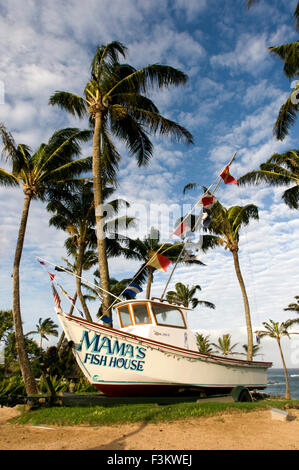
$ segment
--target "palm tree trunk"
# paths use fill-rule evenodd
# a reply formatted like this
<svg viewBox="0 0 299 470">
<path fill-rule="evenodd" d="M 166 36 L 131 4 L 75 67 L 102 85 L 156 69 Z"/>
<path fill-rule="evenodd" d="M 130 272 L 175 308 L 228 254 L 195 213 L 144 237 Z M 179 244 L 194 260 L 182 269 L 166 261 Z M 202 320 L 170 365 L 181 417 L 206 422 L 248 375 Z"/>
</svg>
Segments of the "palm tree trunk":
<svg viewBox="0 0 299 470">
<path fill-rule="evenodd" d="M 286 382 L 285 399 L 290 399 L 290 392 L 289 379 L 285 362 L 281 346 L 279 338 L 277 338 L 277 340 L 279 348 L 282 361 L 283 365 Z"/>
<path fill-rule="evenodd" d="M 77 294 L 81 303 L 86 319 L 92 322 L 92 319 L 88 308 L 81 290 L 81 282 L 82 268 L 84 252 L 84 247 L 83 243 L 79 242 L 78 252 L 77 263 L 76 282 Z"/>
<path fill-rule="evenodd" d="M 102 115 L 100 111 L 96 113 L 95 120 L 95 124 L 93 138 L 93 178 L 94 200 L 96 221 L 97 241 L 97 248 L 101 286 L 106 292 L 103 292 L 103 298 L 102 305 L 103 313 L 111 317 L 111 313 L 109 308 L 111 303 L 111 295 L 105 293 L 110 291 L 109 273 L 106 249 L 106 243 L 104 229 L 103 202 L 102 173 L 101 150 L 101 137 Z"/>
<path fill-rule="evenodd" d="M 150 298 L 151 286 L 153 278 L 153 276 L 154 268 L 148 266 L 148 277 L 147 282 L 146 295 L 146 299 L 148 299 Z"/>
<path fill-rule="evenodd" d="M 27 395 L 33 395 L 38 393 L 38 389 L 35 380 L 26 351 L 22 324 L 20 302 L 20 288 L 19 271 L 27 222 L 31 198 L 32 197 L 30 193 L 25 193 L 24 204 L 17 241 L 13 267 L 13 316 L 16 344 L 20 367 Z"/>
<path fill-rule="evenodd" d="M 248 342 L 247 356 L 247 360 L 252 361 L 253 353 L 253 336 L 252 329 L 250 312 L 249 303 L 247 295 L 243 278 L 241 272 L 239 262 L 238 253 L 237 249 L 232 250 L 234 262 L 235 269 L 236 273 L 240 286 L 243 298 L 247 330 Z"/>
</svg>

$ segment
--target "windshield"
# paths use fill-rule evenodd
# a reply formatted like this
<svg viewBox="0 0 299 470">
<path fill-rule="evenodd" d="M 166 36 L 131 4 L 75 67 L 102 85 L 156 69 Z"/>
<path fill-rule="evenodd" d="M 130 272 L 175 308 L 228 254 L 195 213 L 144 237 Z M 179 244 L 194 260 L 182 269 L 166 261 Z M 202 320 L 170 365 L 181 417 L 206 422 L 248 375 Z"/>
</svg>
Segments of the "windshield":
<svg viewBox="0 0 299 470">
<path fill-rule="evenodd" d="M 156 319 L 157 324 L 165 326 L 175 327 L 182 328 L 186 328 L 182 313 L 179 309 L 173 307 L 156 304 L 152 304 L 152 308 Z"/>
</svg>

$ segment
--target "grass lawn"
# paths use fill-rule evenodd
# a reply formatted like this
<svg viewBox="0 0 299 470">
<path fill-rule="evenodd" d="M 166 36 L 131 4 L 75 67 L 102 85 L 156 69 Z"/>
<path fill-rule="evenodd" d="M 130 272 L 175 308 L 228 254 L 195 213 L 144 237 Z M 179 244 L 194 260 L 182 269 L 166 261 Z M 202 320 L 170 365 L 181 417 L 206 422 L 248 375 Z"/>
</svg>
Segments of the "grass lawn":
<svg viewBox="0 0 299 470">
<path fill-rule="evenodd" d="M 178 403 L 166 405 L 158 405 L 153 403 L 139 404 L 127 404 L 103 406 L 66 406 L 44 407 L 28 411 L 22 406 L 22 414 L 10 421 L 16 423 L 25 424 L 29 423 L 33 425 L 62 425 L 66 426 L 79 425 L 87 425 L 91 426 L 141 422 L 168 422 L 181 419 L 198 417 L 220 413 L 234 412 L 239 411 L 248 412 L 259 409 L 269 409 L 273 407 L 283 409 L 286 404 L 290 407 L 299 407 L 299 400 L 288 400 L 275 398 L 252 402 L 237 402 L 223 403 L 219 402 L 189 403 Z"/>
</svg>

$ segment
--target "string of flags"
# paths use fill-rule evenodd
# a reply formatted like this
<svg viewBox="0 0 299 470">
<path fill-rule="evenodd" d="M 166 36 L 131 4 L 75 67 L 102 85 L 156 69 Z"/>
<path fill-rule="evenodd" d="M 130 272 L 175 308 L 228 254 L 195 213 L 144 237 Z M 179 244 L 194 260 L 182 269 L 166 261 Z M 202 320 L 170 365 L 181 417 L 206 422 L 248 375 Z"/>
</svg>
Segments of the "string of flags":
<svg viewBox="0 0 299 470">
<path fill-rule="evenodd" d="M 83 312 L 78 309 L 75 305 L 75 301 L 65 290 L 55 279 L 55 274 L 50 273 L 46 268 L 45 269 L 46 264 L 45 262 L 38 259 L 37 260 L 39 263 L 45 270 L 48 274 L 50 278 L 52 292 L 54 301 L 58 309 L 61 309 L 61 300 L 56 288 L 55 287 L 53 283 L 54 282 L 56 282 L 63 295 L 71 302 L 74 307 L 83 318 L 84 318 L 84 316 Z M 55 270 L 60 271 L 65 271 L 57 266 L 55 266 Z"/>
</svg>

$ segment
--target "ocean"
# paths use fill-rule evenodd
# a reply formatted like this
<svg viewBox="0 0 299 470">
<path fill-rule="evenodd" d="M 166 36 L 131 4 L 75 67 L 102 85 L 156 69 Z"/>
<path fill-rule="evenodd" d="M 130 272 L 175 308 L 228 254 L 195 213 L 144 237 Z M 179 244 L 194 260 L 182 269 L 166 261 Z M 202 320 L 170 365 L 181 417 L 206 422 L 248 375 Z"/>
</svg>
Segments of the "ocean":
<svg viewBox="0 0 299 470">
<path fill-rule="evenodd" d="M 279 395 L 284 397 L 285 391 L 285 377 L 283 369 L 276 369 L 272 368 L 268 370 L 268 383 L 267 388 L 262 392 L 271 395 Z M 289 368 L 288 372 L 290 387 L 291 398 L 295 399 L 299 399 L 299 368 L 293 369 Z"/>
</svg>

